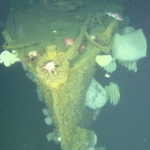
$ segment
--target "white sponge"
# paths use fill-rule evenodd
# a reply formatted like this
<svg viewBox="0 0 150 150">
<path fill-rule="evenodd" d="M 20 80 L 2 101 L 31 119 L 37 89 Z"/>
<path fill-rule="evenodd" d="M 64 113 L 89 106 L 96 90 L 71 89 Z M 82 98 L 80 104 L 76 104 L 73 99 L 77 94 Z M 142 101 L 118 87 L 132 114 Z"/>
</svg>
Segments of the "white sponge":
<svg viewBox="0 0 150 150">
<path fill-rule="evenodd" d="M 144 57 L 146 57 L 147 43 L 145 36 L 141 29 L 138 29 L 138 30 L 128 33 L 121 35 L 119 34 L 115 34 L 113 38 L 113 43 L 112 52 L 113 58 L 117 59 L 115 60 L 126 61 L 135 61 Z"/>
<path fill-rule="evenodd" d="M 95 109 L 103 107 L 106 103 L 108 99 L 108 96 L 106 90 L 93 78 L 89 87 L 86 93 L 85 105 L 90 108 L 93 109 Z"/>
<path fill-rule="evenodd" d="M 0 63 L 5 63 L 3 64 L 7 67 L 12 65 L 10 64 L 15 64 L 13 63 L 17 62 L 21 60 L 16 56 L 18 55 L 14 53 L 10 53 L 10 52 L 6 50 L 2 52 L 0 56 Z"/>
<path fill-rule="evenodd" d="M 48 142 L 53 140 L 57 145 L 61 140 L 61 138 L 57 136 L 55 132 L 50 132 L 52 133 L 48 133 L 46 136 Z"/>
<path fill-rule="evenodd" d="M 45 116 L 49 116 L 50 114 L 47 108 L 43 108 L 45 109 L 42 109 L 42 112 Z"/>
<path fill-rule="evenodd" d="M 48 125 L 52 125 L 53 123 L 53 118 L 49 116 L 44 119 L 46 124 Z"/>
</svg>

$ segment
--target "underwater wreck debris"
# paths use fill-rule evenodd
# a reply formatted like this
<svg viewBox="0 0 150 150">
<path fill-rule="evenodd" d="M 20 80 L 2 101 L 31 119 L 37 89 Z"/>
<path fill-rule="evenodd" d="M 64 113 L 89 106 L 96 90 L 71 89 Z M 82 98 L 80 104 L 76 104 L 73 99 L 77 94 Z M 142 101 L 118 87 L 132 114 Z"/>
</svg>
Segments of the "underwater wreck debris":
<svg viewBox="0 0 150 150">
<path fill-rule="evenodd" d="M 59 1 L 57 3 L 57 1 L 53 3 L 50 4 L 52 5 L 47 5 L 47 9 L 46 10 L 48 11 L 61 12 L 61 13 L 66 12 L 70 12 L 74 11 L 78 9 L 85 4 L 83 2 L 79 0 L 75 1 L 64 1 L 63 0 Z"/>
<path fill-rule="evenodd" d="M 9 44 L 5 43 L 2 45 L 3 50 L 4 49 L 10 50 L 14 49 L 19 50 L 34 46 L 37 46 L 41 44 L 41 42 L 36 42 L 30 41 L 27 43 L 19 44 L 21 43 L 15 43 L 14 41 Z"/>
<path fill-rule="evenodd" d="M 105 54 L 110 55 L 110 50 L 112 42 L 112 37 L 114 33 L 118 30 L 118 22 L 113 20 L 108 22 L 107 27 L 104 26 L 103 21 L 103 17 L 101 20 L 101 13 L 96 12 L 96 14 L 89 14 L 87 18 L 83 23 L 78 34 L 78 32 L 73 35 L 75 36 L 66 35 L 69 30 L 65 30 L 65 35 L 59 39 L 57 35 L 57 41 L 52 40 L 52 39 L 47 42 L 37 42 L 37 45 L 35 53 L 31 53 L 28 57 L 32 59 L 35 59 L 34 63 L 27 63 L 28 67 L 28 71 L 31 77 L 29 78 L 33 81 L 37 83 L 38 91 L 40 95 L 40 100 L 44 101 L 48 110 L 49 111 L 46 115 L 50 112 L 52 116 L 52 121 L 47 115 L 46 123 L 49 125 L 54 124 L 56 129 L 55 132 L 57 142 L 58 142 L 63 150 L 81 150 L 94 149 L 97 141 L 97 137 L 94 132 L 86 128 L 86 122 L 90 122 L 89 118 L 85 118 L 85 111 L 87 111 L 85 104 L 85 96 L 92 79 L 96 71 L 96 63 L 95 59 L 97 55 Z M 28 54 L 28 52 L 33 52 L 35 49 L 32 44 L 28 44 L 33 42 L 29 41 L 24 44 L 17 43 L 14 38 L 14 41 L 6 44 L 7 48 L 14 49 L 18 49 L 18 55 L 20 60 L 25 59 L 24 54 Z M 113 105 L 117 104 L 120 97 L 119 91 L 119 87 L 115 86 L 109 87 L 110 89 L 106 86 L 107 91 L 109 95 L 110 100 Z M 74 44 L 67 48 L 63 44 L 62 40 L 66 37 L 72 37 L 77 40 L 75 40 Z M 101 28 L 97 35 L 90 31 L 93 27 L 94 22 L 96 26 Z M 77 51 L 82 44 L 86 44 L 86 51 L 79 54 Z M 45 50 L 36 58 L 37 51 L 41 48 Z M 96 35 L 97 41 L 91 38 L 90 34 Z M 48 134 L 47 138 L 49 142 L 52 138 L 52 134 Z M 60 1 L 58 6 L 64 5 L 66 3 L 64 1 Z M 102 64 L 104 67 L 110 60 L 110 56 L 108 61 Z M 93 118 L 94 111 L 90 117 Z M 99 90 L 97 90 L 97 95 L 99 94 Z M 103 104 L 107 103 L 105 100 Z M 50 75 L 52 74 L 58 74 L 56 75 Z M 96 105 L 93 107 L 97 108 Z M 47 73 L 42 73 L 44 71 Z"/>
<path fill-rule="evenodd" d="M 84 28 L 84 34 L 85 36 L 89 41 L 92 45 L 98 49 L 99 49 L 103 52 L 105 53 L 109 53 L 110 49 L 109 47 L 101 45 L 96 42 L 95 43 L 95 39 L 94 41 L 89 34 L 87 32 L 86 28 Z"/>
<path fill-rule="evenodd" d="M 5 41 L 5 44 L 10 44 L 13 40 L 11 36 L 10 35 L 7 30 L 4 30 L 2 33 L 3 37 Z"/>
<path fill-rule="evenodd" d="M 118 25 L 119 22 L 114 20 L 115 21 L 111 21 L 108 26 L 105 30 L 101 35 L 101 40 L 103 41 L 103 45 L 107 45 L 111 44 L 112 39 L 110 38 L 114 35 L 112 34 L 115 33 L 117 31 Z"/>
</svg>

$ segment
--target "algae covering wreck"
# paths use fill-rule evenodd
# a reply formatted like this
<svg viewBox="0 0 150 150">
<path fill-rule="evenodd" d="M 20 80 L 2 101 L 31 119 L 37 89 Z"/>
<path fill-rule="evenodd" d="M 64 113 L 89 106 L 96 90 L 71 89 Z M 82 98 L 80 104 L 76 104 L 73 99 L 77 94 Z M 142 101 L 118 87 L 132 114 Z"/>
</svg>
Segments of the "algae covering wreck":
<svg viewBox="0 0 150 150">
<path fill-rule="evenodd" d="M 60 144 L 62 150 L 92 150 L 97 149 L 96 147 L 97 137 L 95 132 L 90 129 L 90 125 L 96 118 L 99 113 L 100 108 L 104 106 L 109 99 L 113 105 L 117 105 L 120 99 L 119 86 L 115 83 L 112 82 L 104 88 L 94 79 L 94 76 L 98 66 L 99 65 L 107 72 L 106 77 L 110 77 L 110 73 L 114 72 L 117 67 L 117 61 L 130 70 L 137 71 L 137 60 L 146 56 L 146 51 L 147 45 L 145 37 L 141 29 L 136 30 L 131 27 L 128 27 L 128 18 L 124 16 L 122 7 L 117 5 L 104 3 L 94 4 L 86 3 L 79 1 L 67 1 L 51 2 L 44 0 L 39 3 L 35 1 L 29 0 L 26 8 L 15 8 L 15 2 L 16 1 L 12 1 L 11 6 L 14 7 L 11 11 L 6 25 L 6 29 L 2 32 L 5 42 L 2 46 L 4 50 L 1 54 L 0 59 L 0 63 L 1 61 L 7 68 L 16 62 L 21 62 L 24 68 L 28 73 L 29 80 L 36 82 L 38 94 L 44 99 L 46 107 L 43 111 L 47 115 L 45 122 L 50 125 L 53 124 L 55 128 L 54 132 L 47 135 L 48 141 L 53 140 Z M 123 44 L 127 44 L 130 51 L 130 59 L 127 55 L 122 46 Z M 67 39 L 71 39 L 72 43 L 68 45 L 64 45 Z M 142 41 L 139 46 L 135 44 L 138 39 Z M 107 149 L 102 146 L 98 148 L 101 150 Z M 121 36 L 123 40 L 118 40 L 117 36 Z M 128 45 L 128 39 L 131 39 Z M 140 51 L 137 50 L 137 46 Z"/>
</svg>

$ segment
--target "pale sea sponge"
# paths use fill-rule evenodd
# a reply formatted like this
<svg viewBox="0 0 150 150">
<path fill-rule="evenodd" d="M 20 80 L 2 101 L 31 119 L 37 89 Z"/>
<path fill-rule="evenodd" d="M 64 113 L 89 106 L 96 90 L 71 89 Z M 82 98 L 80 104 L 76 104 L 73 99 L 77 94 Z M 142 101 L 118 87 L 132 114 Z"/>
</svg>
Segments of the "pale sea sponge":
<svg viewBox="0 0 150 150">
<path fill-rule="evenodd" d="M 85 105 L 90 108 L 93 109 L 98 109 L 104 106 L 106 103 L 108 99 L 108 95 L 106 90 L 105 90 L 93 77 L 90 85 L 86 93 L 85 100 Z"/>
<path fill-rule="evenodd" d="M 20 60 L 17 55 L 16 53 L 12 53 L 6 50 L 4 51 L 0 54 L 0 63 L 2 63 L 7 67 L 8 67 L 15 63 L 16 62 L 20 61 Z"/>
<path fill-rule="evenodd" d="M 110 104 L 117 105 L 120 99 L 120 97 L 119 86 L 116 84 L 112 82 L 110 82 L 109 86 L 105 86 L 105 90 L 107 91 L 109 98 L 110 102 L 112 103 Z"/>
<path fill-rule="evenodd" d="M 53 123 L 53 118 L 50 116 L 49 116 L 44 119 L 44 120 L 47 125 L 52 125 Z"/>
<path fill-rule="evenodd" d="M 96 62 L 102 67 L 106 66 L 107 65 L 111 62 L 112 58 L 111 55 L 97 55 L 95 59 Z"/>
<path fill-rule="evenodd" d="M 110 73 L 114 72 L 115 71 L 117 67 L 116 63 L 114 59 L 112 59 L 112 61 L 107 65 L 103 67 L 104 69 L 105 70 Z"/>
</svg>

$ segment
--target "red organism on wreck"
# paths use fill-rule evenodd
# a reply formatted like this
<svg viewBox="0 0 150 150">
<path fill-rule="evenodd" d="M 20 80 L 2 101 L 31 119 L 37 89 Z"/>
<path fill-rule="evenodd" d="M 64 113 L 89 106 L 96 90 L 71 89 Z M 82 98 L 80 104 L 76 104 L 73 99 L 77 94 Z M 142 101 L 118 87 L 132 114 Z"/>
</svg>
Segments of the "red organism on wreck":
<svg viewBox="0 0 150 150">
<path fill-rule="evenodd" d="M 72 46 L 74 42 L 74 40 L 73 39 L 68 37 L 69 38 L 65 38 L 64 41 L 64 45 L 67 46 Z"/>
</svg>

